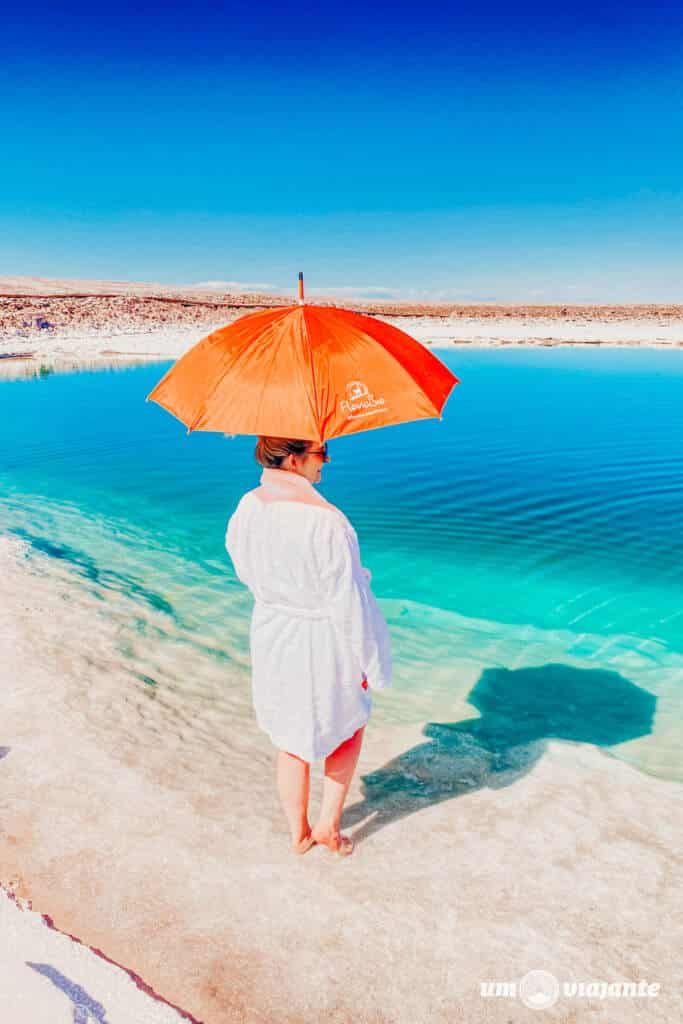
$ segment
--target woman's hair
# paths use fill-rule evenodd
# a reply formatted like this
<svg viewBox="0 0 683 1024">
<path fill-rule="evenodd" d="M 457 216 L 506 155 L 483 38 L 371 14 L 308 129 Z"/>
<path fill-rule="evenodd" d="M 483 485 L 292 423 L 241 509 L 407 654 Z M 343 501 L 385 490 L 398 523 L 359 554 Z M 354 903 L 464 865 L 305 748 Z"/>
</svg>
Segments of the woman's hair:
<svg viewBox="0 0 683 1024">
<path fill-rule="evenodd" d="M 301 440 L 260 436 L 256 445 L 255 452 L 256 461 L 266 468 L 281 468 L 282 463 L 289 453 L 301 455 L 305 454 L 313 442 L 307 440 Z"/>
</svg>

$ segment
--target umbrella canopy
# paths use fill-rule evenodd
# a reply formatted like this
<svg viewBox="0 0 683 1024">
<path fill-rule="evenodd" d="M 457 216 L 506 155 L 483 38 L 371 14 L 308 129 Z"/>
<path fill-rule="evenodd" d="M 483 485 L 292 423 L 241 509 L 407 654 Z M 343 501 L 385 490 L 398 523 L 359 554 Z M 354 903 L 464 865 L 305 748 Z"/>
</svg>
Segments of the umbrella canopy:
<svg viewBox="0 0 683 1024">
<path fill-rule="evenodd" d="M 175 415 L 190 431 L 219 431 L 223 433 L 297 438 L 321 442 L 339 436 L 425 418 L 438 418 L 458 378 L 424 346 L 402 331 L 375 318 L 339 308 L 300 304 L 250 313 L 205 337 L 176 362 L 147 397 Z"/>
</svg>

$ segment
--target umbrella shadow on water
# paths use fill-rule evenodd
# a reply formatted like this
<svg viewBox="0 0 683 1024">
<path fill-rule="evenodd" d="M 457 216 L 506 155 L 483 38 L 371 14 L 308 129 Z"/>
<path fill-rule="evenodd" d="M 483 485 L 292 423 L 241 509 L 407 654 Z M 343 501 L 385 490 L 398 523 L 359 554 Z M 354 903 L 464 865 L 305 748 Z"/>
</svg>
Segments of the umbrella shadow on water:
<svg viewBox="0 0 683 1024">
<path fill-rule="evenodd" d="M 607 747 L 651 733 L 657 698 L 617 673 L 609 670 L 584 670 L 561 664 L 548 664 L 544 666 L 514 670 L 495 668 L 485 670 L 467 698 L 479 712 L 479 718 L 450 723 L 427 723 L 422 732 L 429 740 L 405 751 L 377 771 L 361 776 L 363 799 L 347 807 L 342 820 L 345 827 L 364 822 L 354 833 L 354 841 L 361 841 L 384 826 L 431 805 L 486 787 L 493 789 L 506 787 L 529 772 L 543 754 L 548 738 Z"/>
</svg>

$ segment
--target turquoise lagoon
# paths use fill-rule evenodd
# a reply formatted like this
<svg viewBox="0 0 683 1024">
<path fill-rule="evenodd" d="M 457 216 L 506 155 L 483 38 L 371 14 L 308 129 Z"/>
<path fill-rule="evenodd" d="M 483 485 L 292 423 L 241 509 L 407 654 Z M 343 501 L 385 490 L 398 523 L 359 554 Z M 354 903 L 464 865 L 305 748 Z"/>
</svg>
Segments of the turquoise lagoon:
<svg viewBox="0 0 683 1024">
<path fill-rule="evenodd" d="M 358 531 L 363 558 L 391 629 L 395 663 L 394 689 L 375 696 L 372 729 L 423 723 L 426 736 L 474 734 L 485 718 L 487 748 L 510 751 L 554 738 L 594 744 L 652 774 L 683 780 L 683 353 L 677 351 L 557 348 L 456 349 L 436 353 L 462 378 L 439 420 L 425 421 L 333 440 L 319 489 L 346 512 Z M 254 730 L 249 699 L 248 625 L 252 600 L 233 575 L 223 544 L 226 521 L 242 493 L 259 482 L 260 469 L 253 460 L 254 439 L 193 434 L 145 397 L 170 364 L 159 363 L 125 368 L 54 372 L 0 382 L 4 442 L 0 459 L 0 529 L 24 540 L 27 558 L 50 568 L 115 624 L 112 657 L 126 668 L 129 693 L 118 691 L 88 714 L 115 718 L 115 701 L 135 698 L 141 711 L 139 728 L 174 729 L 190 747 L 194 741 L 228 754 Z"/>
</svg>

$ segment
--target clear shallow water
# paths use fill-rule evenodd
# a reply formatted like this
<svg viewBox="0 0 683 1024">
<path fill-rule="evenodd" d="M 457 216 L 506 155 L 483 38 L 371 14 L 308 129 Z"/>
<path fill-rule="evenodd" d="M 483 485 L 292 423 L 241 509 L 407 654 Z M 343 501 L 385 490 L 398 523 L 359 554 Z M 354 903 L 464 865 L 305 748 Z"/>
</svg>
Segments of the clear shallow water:
<svg viewBox="0 0 683 1024">
<path fill-rule="evenodd" d="M 393 723 L 458 723 L 470 741 L 482 686 L 488 696 L 480 748 L 530 749 L 550 736 L 600 745 L 655 774 L 682 779 L 683 710 L 683 357 L 680 352 L 557 349 L 455 350 L 438 354 L 462 378 L 446 407 L 444 418 L 334 440 L 320 490 L 345 510 L 358 530 L 364 559 L 392 629 L 396 664 L 395 691 L 375 698 L 373 729 L 389 729 Z M 169 364 L 106 371 L 56 374 L 0 383 L 4 443 L 0 461 L 0 525 L 75 574 L 76 581 L 118 622 L 118 646 L 137 684 L 173 692 L 174 713 L 200 716 L 210 704 L 221 705 L 248 677 L 248 596 L 234 578 L 222 544 L 227 519 L 243 491 L 259 483 L 252 439 L 193 434 L 144 397 Z M 241 700 L 211 736 L 211 743 L 230 745 L 247 725 L 249 704 Z"/>
</svg>

